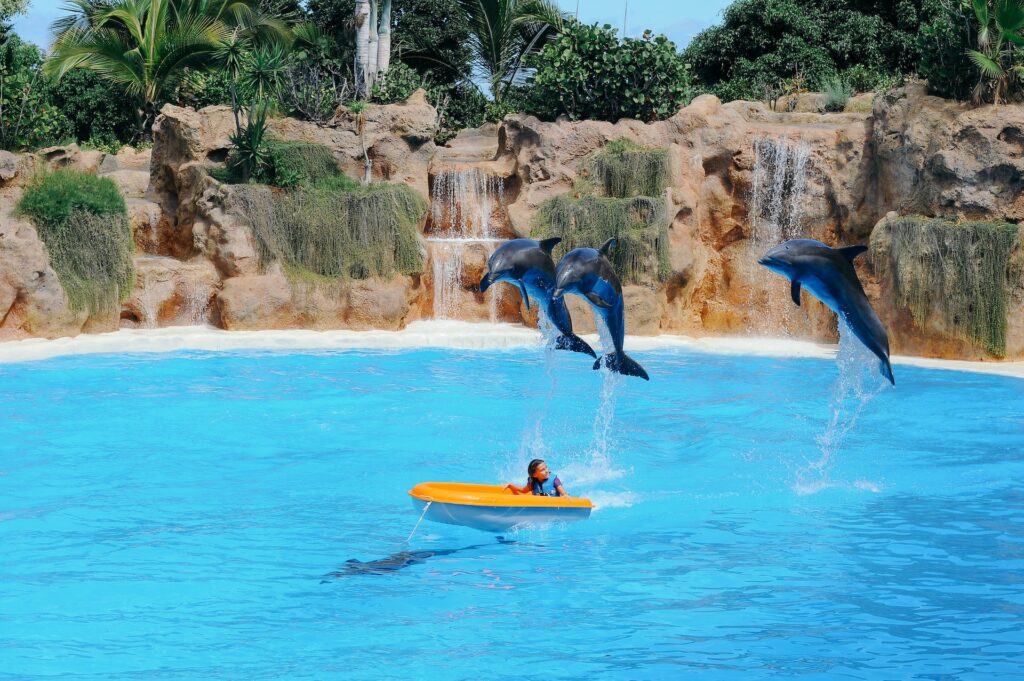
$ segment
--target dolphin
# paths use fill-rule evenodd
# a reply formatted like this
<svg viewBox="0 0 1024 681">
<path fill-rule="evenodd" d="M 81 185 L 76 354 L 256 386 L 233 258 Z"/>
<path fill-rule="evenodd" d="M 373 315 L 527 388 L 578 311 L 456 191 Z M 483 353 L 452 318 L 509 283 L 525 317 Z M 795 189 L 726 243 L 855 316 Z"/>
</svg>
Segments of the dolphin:
<svg viewBox="0 0 1024 681">
<path fill-rule="evenodd" d="M 573 333 L 571 318 L 563 300 L 555 300 L 551 294 L 554 288 L 555 268 L 551 255 L 553 248 L 562 240 L 558 237 L 539 241 L 522 238 L 511 240 L 501 245 L 491 256 L 488 262 L 488 270 L 480 280 L 480 291 L 485 292 L 490 285 L 499 281 L 506 281 L 517 285 L 527 308 L 530 309 L 530 296 L 541 303 L 546 314 L 560 334 L 555 343 L 555 349 L 584 353 L 596 358 L 596 352 L 582 339 Z"/>
<path fill-rule="evenodd" d="M 868 249 L 862 245 L 834 249 L 819 241 L 808 239 L 793 239 L 769 250 L 758 262 L 770 270 L 786 277 L 791 281 L 791 297 L 796 305 L 800 306 L 800 291 L 802 286 L 838 315 L 869 350 L 879 358 L 881 374 L 895 385 L 889 357 L 889 343 L 886 331 L 867 298 L 853 266 L 854 258 Z"/>
<path fill-rule="evenodd" d="M 565 293 L 573 293 L 586 299 L 605 322 L 614 345 L 614 352 L 603 356 L 595 362 L 593 368 L 598 369 L 602 363 L 613 372 L 650 380 L 644 368 L 623 352 L 624 328 L 623 303 L 621 283 L 606 255 L 616 243 L 616 239 L 611 238 L 598 249 L 588 248 L 578 248 L 565 255 L 559 263 L 556 272 L 553 299 L 561 300 Z"/>
<path fill-rule="evenodd" d="M 449 556 L 460 552 L 473 550 L 490 546 L 489 544 L 477 544 L 454 549 L 414 550 L 401 550 L 384 558 L 365 562 L 354 558 L 347 560 L 339 570 L 333 571 L 324 575 L 320 583 L 326 583 L 328 578 L 336 578 L 363 575 L 383 575 L 395 572 L 411 566 L 425 563 L 428 559 L 438 556 Z M 515 540 L 508 540 L 500 535 L 497 539 L 499 544 L 517 544 Z"/>
</svg>

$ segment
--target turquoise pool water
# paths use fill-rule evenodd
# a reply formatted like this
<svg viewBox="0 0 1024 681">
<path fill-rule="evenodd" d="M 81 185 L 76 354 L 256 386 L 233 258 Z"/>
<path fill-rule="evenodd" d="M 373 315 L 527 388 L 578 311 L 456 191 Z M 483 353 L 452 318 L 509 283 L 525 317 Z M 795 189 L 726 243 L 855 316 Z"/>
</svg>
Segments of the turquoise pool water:
<svg viewBox="0 0 1024 681">
<path fill-rule="evenodd" d="M 102 355 L 0 365 L 0 677 L 7 679 L 259 679 L 676 678 L 1011 679 L 1024 669 L 1024 382 L 1006 378 L 896 366 L 897 388 L 831 361 L 714 356 L 682 350 L 631 353 L 651 372 L 651 383 L 590 372 L 588 358 L 525 349 L 504 351 L 184 352 L 161 355 Z M 520 481 L 526 460 L 544 456 L 572 493 L 590 495 L 599 506 L 589 522 L 524 529 L 503 537 L 427 522 L 405 543 L 417 520 L 405 491 L 423 480 Z"/>
</svg>

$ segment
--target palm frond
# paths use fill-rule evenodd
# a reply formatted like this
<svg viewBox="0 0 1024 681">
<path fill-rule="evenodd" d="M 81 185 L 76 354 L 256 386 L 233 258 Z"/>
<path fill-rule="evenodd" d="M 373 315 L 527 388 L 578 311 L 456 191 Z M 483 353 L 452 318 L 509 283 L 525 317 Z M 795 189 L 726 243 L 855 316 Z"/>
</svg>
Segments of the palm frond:
<svg viewBox="0 0 1024 681">
<path fill-rule="evenodd" d="M 1003 33 L 1015 33 L 1024 28 L 1024 1 L 1020 0 L 997 0 L 994 15 L 996 25 L 1000 28 Z"/>
<path fill-rule="evenodd" d="M 978 51 L 968 50 L 967 55 L 984 74 L 997 79 L 1005 76 L 1005 71 L 996 61 Z"/>
</svg>

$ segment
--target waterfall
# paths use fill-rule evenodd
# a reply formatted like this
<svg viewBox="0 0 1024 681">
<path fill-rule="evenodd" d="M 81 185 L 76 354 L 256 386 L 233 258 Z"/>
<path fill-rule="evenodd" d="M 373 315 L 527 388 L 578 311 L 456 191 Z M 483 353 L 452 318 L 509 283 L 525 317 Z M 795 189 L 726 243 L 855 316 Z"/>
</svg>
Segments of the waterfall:
<svg viewBox="0 0 1024 681">
<path fill-rule="evenodd" d="M 185 323 L 192 326 L 205 324 L 211 295 L 211 288 L 202 282 L 187 280 L 182 287 L 184 302 L 182 316 Z"/>
<path fill-rule="evenodd" d="M 145 328 L 156 328 L 158 324 L 158 305 L 160 301 L 156 297 L 156 293 L 150 286 L 150 280 L 149 273 L 145 272 L 140 272 L 141 284 L 141 288 L 139 296 L 139 304 L 143 317 L 142 321 Z"/>
<path fill-rule="evenodd" d="M 482 244 L 488 257 L 502 240 L 497 237 L 501 227 L 500 220 L 505 209 L 504 183 L 501 177 L 486 172 L 479 168 L 447 168 L 436 174 L 432 186 L 431 220 L 430 235 L 426 239 L 433 280 L 434 319 L 449 319 L 458 316 L 463 297 L 463 271 L 467 261 L 466 248 Z M 499 294 L 497 287 L 488 293 L 490 299 L 486 314 L 489 321 L 497 321 Z"/>
<path fill-rule="evenodd" d="M 782 139 L 763 138 L 754 142 L 755 162 L 751 201 L 751 212 L 753 220 L 753 241 L 756 246 L 764 246 L 765 250 L 784 241 L 803 236 L 802 215 L 806 189 L 810 147 L 805 142 Z"/>
<path fill-rule="evenodd" d="M 496 208 L 501 209 L 505 205 L 504 184 L 501 178 L 476 168 L 458 170 L 447 169 L 437 174 L 433 183 L 431 215 L 435 230 L 449 237 L 474 237 L 491 238 L 492 215 Z"/>
<path fill-rule="evenodd" d="M 803 212 L 805 203 L 810 154 L 810 146 L 804 141 L 785 139 L 761 138 L 754 142 L 755 161 L 750 199 L 751 233 L 750 244 L 751 250 L 746 260 L 751 283 L 749 290 L 748 305 L 752 314 L 750 329 L 755 335 L 778 335 L 792 329 L 810 330 L 810 322 L 805 313 L 790 303 L 789 287 L 780 277 L 757 265 L 756 260 L 771 248 L 787 240 L 804 237 Z"/>
</svg>

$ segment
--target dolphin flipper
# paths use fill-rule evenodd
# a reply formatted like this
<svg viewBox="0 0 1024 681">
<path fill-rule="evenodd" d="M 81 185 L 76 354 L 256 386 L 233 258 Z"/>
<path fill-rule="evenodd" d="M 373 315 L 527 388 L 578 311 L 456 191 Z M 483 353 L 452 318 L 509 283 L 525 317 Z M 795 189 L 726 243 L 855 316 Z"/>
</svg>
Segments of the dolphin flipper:
<svg viewBox="0 0 1024 681">
<path fill-rule="evenodd" d="M 857 256 L 867 251 L 869 247 L 862 245 L 856 245 L 834 249 L 842 255 L 852 264 Z"/>
<path fill-rule="evenodd" d="M 602 363 L 612 372 L 624 375 L 639 377 L 649 381 L 649 376 L 642 366 L 623 352 L 613 352 L 600 358 L 594 363 L 593 368 L 595 370 L 599 369 Z"/>
<path fill-rule="evenodd" d="M 552 238 L 546 239 L 539 241 L 539 245 L 542 250 L 551 255 L 554 247 L 563 240 L 561 237 L 554 237 Z"/>
<path fill-rule="evenodd" d="M 530 310 L 530 305 L 529 296 L 525 285 L 522 280 L 518 280 L 518 285 L 524 302 L 527 310 Z"/>
<path fill-rule="evenodd" d="M 595 352 L 588 343 L 578 336 L 572 333 L 560 335 L 555 342 L 555 349 L 572 351 L 590 355 L 592 357 L 597 357 Z"/>
<path fill-rule="evenodd" d="M 791 280 L 791 296 L 794 303 L 799 307 L 801 303 L 800 304 L 800 299 L 801 283 L 796 279 Z"/>
<path fill-rule="evenodd" d="M 881 358 L 880 363 L 880 370 L 882 374 L 885 378 L 889 380 L 892 385 L 895 386 L 894 374 L 893 373 L 890 362 L 888 358 Z"/>
<path fill-rule="evenodd" d="M 608 309 L 612 308 L 612 304 L 606 301 L 597 294 L 592 291 L 585 294 L 587 299 L 592 303 L 597 306 L 601 308 Z"/>
<path fill-rule="evenodd" d="M 493 282 L 491 281 L 489 272 L 483 275 L 480 281 L 479 285 L 479 289 L 481 293 L 485 292 Z"/>
</svg>

